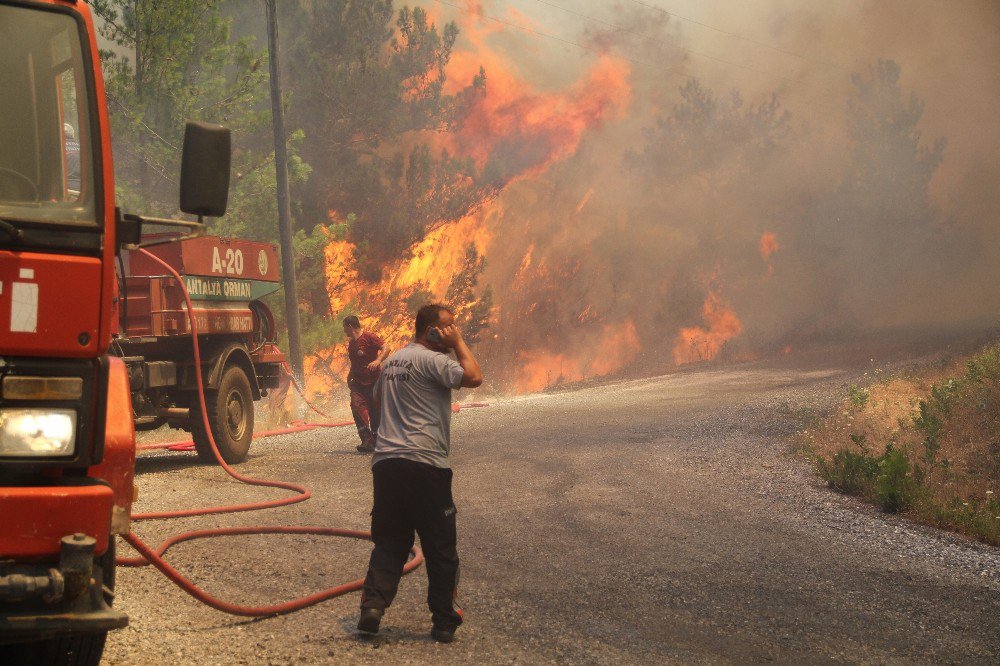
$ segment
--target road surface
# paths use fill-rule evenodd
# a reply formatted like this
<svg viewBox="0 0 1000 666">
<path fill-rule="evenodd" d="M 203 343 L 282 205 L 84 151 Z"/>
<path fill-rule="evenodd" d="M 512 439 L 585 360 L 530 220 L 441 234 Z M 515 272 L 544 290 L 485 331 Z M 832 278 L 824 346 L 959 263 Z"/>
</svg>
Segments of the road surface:
<svg viewBox="0 0 1000 666">
<path fill-rule="evenodd" d="M 455 416 L 453 458 L 462 568 L 462 600 L 468 619 L 451 646 L 430 641 L 424 569 L 406 578 L 376 640 L 355 637 L 358 595 L 334 600 L 290 616 L 251 621 L 219 614 L 193 601 L 152 569 L 119 571 L 117 604 L 131 614 L 131 627 L 108 638 L 107 664 L 268 664 L 356 662 L 528 663 L 923 662 L 1000 663 L 1000 551 L 888 515 L 826 489 L 790 450 L 790 436 L 835 404 L 862 372 L 860 365 L 782 360 L 731 367 L 697 369 L 657 378 L 506 400 Z M 367 528 L 371 489 L 367 458 L 354 452 L 355 433 L 345 429 L 309 432 L 257 442 L 241 472 L 304 482 L 316 495 L 307 503 L 268 512 L 136 524 L 136 531 L 153 544 L 171 532 L 218 525 L 293 523 Z M 174 565 L 221 597 L 251 603 L 272 603 L 363 575 L 368 544 L 314 537 L 235 537 L 180 545 L 168 554 Z M 139 462 L 140 511 L 273 498 L 279 491 L 238 486 L 213 467 L 199 466 L 192 455 L 157 453 Z"/>
</svg>

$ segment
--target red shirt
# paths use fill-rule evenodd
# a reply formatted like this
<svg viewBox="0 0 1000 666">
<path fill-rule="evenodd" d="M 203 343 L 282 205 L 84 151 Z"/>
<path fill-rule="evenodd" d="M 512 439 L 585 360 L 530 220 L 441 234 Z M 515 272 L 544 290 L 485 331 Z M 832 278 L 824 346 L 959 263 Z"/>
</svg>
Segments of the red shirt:
<svg viewBox="0 0 1000 666">
<path fill-rule="evenodd" d="M 371 385 L 376 382 L 380 374 L 380 369 L 369 370 L 367 366 L 377 358 L 384 345 L 383 340 L 375 334 L 368 332 L 364 332 L 355 340 L 349 340 L 348 351 L 351 365 L 348 380 L 352 380 L 364 385 Z"/>
</svg>

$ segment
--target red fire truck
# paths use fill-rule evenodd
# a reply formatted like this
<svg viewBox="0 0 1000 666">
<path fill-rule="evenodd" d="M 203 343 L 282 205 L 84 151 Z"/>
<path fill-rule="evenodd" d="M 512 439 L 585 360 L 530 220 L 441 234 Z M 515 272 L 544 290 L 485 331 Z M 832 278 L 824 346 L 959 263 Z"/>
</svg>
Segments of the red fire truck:
<svg viewBox="0 0 1000 666">
<path fill-rule="evenodd" d="M 182 425 L 191 421 L 192 371 L 180 349 L 189 325 L 177 290 L 158 268 L 122 247 L 140 243 L 142 219 L 116 210 L 109 124 L 94 26 L 87 4 L 73 0 L 0 0 L 0 323 L 0 663 L 98 663 L 108 631 L 127 625 L 126 615 L 112 608 L 114 581 L 114 535 L 127 533 L 134 494 L 135 423 L 144 428 L 164 422 Z M 251 304 L 255 288 L 274 281 L 274 250 L 213 239 L 168 242 L 149 248 L 182 272 L 190 290 L 202 296 L 195 314 L 207 335 L 206 380 L 212 429 L 228 459 L 241 459 L 253 426 L 251 402 L 273 380 L 282 359 L 270 340 L 274 329 L 267 312 Z M 229 134 L 222 127 L 194 124 L 185 136 L 180 209 L 200 219 L 225 212 L 229 178 Z M 258 271 L 255 279 L 228 273 L 240 267 Z M 200 223 L 177 223 L 197 232 Z M 217 257 L 224 274 L 213 270 Z M 195 439 L 206 440 L 195 426 Z"/>
<path fill-rule="evenodd" d="M 278 289 L 278 249 L 271 244 L 207 236 L 183 240 L 146 239 L 155 244 L 147 250 L 176 270 L 195 306 L 193 311 L 200 337 L 208 419 L 218 450 L 228 464 L 245 460 L 253 436 L 254 418 L 253 403 L 279 384 L 285 358 L 276 345 L 274 318 L 260 298 Z M 199 457 L 206 462 L 216 462 L 200 412 L 188 314 L 182 289 L 173 275 L 166 275 L 162 264 L 145 254 L 125 251 L 121 260 L 124 276 L 118 301 L 120 330 L 112 336 L 112 350 L 124 360 L 128 368 L 136 429 L 149 431 L 165 424 L 191 431 Z"/>
</svg>

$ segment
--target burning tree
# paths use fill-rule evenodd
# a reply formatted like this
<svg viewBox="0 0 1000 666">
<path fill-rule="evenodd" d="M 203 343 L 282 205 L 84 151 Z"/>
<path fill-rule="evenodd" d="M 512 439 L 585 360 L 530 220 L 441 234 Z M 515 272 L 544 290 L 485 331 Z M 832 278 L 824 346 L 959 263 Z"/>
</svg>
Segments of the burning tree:
<svg viewBox="0 0 1000 666">
<path fill-rule="evenodd" d="M 486 258 L 480 255 L 474 243 L 467 245 L 464 265 L 451 281 L 444 299 L 455 308 L 456 322 L 463 331 L 463 336 L 469 344 L 475 344 L 480 341 L 482 333 L 488 328 L 493 306 L 493 292 L 491 286 L 487 286 L 480 297 L 476 292 L 479 279 L 486 266 Z"/>
<path fill-rule="evenodd" d="M 585 31 L 581 44 L 593 57 L 552 60 L 543 87 L 524 75 L 542 49 L 533 28 L 517 33 L 521 20 L 489 21 L 490 6 L 471 3 L 463 10 L 396 8 L 391 0 L 297 0 L 280 5 L 289 57 L 289 116 L 300 131 L 290 143 L 315 170 L 293 157 L 297 261 L 306 346 L 313 354 L 314 388 L 329 389 L 344 371 L 340 320 L 352 313 L 396 346 L 410 337 L 412 311 L 426 301 L 450 301 L 469 337 L 477 338 L 494 385 L 529 390 L 635 368 L 644 372 L 717 357 L 736 358 L 781 348 L 886 311 L 885 301 L 918 288 L 912 266 L 937 266 L 930 258 L 949 251 L 948 229 L 930 203 L 929 184 L 943 157 L 943 141 L 925 146 L 919 131 L 924 105 L 914 96 L 903 95 L 898 64 L 884 60 L 856 77 L 845 115 L 833 104 L 809 124 L 793 118 L 775 93 L 722 92 L 686 75 L 679 86 L 669 73 L 688 66 L 680 30 L 662 14 L 652 21 L 644 10 L 610 9 L 628 29 Z M 268 117 L 252 42 L 229 35 L 229 22 L 250 35 L 262 32 L 262 19 L 239 3 L 100 0 L 94 3 L 109 19 L 105 33 L 137 58 L 119 55 L 108 69 L 112 89 L 128 103 L 115 113 L 127 136 L 125 190 L 165 198 L 173 188 L 157 180 L 168 160 L 169 128 L 184 114 L 237 125 L 236 214 L 223 224 L 242 235 L 273 238 L 269 151 L 255 144 L 256 125 Z M 666 69 L 647 68 L 634 51 L 652 54 Z"/>
<path fill-rule="evenodd" d="M 425 138 L 452 128 L 466 101 L 484 82 L 476 79 L 457 95 L 444 95 L 445 71 L 459 30 L 454 23 L 446 23 L 439 31 L 422 8 L 394 10 L 391 0 L 342 0 L 302 4 L 297 19 L 305 28 L 292 47 L 295 64 L 290 81 L 295 101 L 291 114 L 311 138 L 304 150 L 306 157 L 324 176 L 303 193 L 307 212 L 314 219 L 323 219 L 337 210 L 357 215 L 349 233 L 362 277 L 378 280 L 384 265 L 399 258 L 409 246 L 423 238 L 433 226 L 459 218 L 489 194 L 471 161 L 431 150 Z"/>
</svg>

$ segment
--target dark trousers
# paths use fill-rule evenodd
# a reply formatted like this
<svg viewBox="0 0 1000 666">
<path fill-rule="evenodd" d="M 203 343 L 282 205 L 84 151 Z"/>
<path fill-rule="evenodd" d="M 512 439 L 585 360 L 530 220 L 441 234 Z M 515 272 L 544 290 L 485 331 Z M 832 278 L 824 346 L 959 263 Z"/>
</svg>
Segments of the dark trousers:
<svg viewBox="0 0 1000 666">
<path fill-rule="evenodd" d="M 390 458 L 373 465 L 374 501 L 371 524 L 374 545 L 362 594 L 361 608 L 386 609 L 394 599 L 406 560 L 414 542 L 414 531 L 419 535 L 428 577 L 427 601 L 434 627 L 452 629 L 462 623 L 462 612 L 457 600 L 459 573 L 459 560 L 457 552 L 456 512 L 451 493 L 452 470 L 399 458 Z"/>
<path fill-rule="evenodd" d="M 348 380 L 348 386 L 350 390 L 350 403 L 353 417 L 360 437 L 363 443 L 368 444 L 370 437 L 373 444 L 373 438 L 378 429 L 380 415 L 376 405 L 373 393 L 374 385 L 365 385 L 353 380 Z"/>
</svg>

